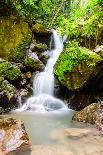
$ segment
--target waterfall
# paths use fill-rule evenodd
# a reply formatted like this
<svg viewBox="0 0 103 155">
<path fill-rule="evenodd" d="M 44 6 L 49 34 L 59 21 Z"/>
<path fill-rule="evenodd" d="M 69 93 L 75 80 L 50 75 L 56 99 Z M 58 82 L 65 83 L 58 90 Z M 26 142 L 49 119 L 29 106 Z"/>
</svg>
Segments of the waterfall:
<svg viewBox="0 0 103 155">
<path fill-rule="evenodd" d="M 51 54 L 51 56 L 47 63 L 46 67 L 45 68 L 44 72 L 39 73 L 35 76 L 34 80 L 33 85 L 34 94 L 35 96 L 41 94 L 48 94 L 53 96 L 54 88 L 54 79 L 53 68 L 59 56 L 63 49 L 63 43 L 62 41 L 55 30 L 53 29 L 52 28 L 54 42 L 55 44 L 55 50 L 54 48 L 51 52 L 50 50 Z"/>
<path fill-rule="evenodd" d="M 54 77 L 53 68 L 59 56 L 63 49 L 63 42 L 62 40 L 54 29 L 52 29 L 53 36 L 55 47 L 54 49 L 49 51 L 51 54 L 50 58 L 49 59 L 43 72 L 37 73 L 33 81 L 33 96 L 28 99 L 26 103 L 24 103 L 24 105 L 20 108 L 16 110 L 18 111 L 23 111 L 30 110 L 40 112 L 55 110 L 61 109 L 66 107 L 62 101 L 53 97 L 54 87 Z"/>
</svg>

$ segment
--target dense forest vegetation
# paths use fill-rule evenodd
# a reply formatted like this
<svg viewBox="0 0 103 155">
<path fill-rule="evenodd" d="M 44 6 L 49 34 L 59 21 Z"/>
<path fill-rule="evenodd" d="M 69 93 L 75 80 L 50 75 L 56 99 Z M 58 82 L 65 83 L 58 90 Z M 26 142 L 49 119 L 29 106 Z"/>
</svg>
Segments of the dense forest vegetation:
<svg viewBox="0 0 103 155">
<path fill-rule="evenodd" d="M 101 44 L 103 37 L 102 39 L 103 34 L 102 29 L 103 31 L 103 4 L 102 0 L 68 0 L 70 1 L 64 0 L 5 0 L 1 0 L 0 5 L 0 12 L 1 16 L 5 17 L 5 18 L 12 15 L 17 16 L 23 18 L 28 22 L 31 24 L 31 23 L 35 22 L 39 22 L 49 28 L 56 28 L 60 32 L 67 35 L 69 40 L 75 39 L 79 42 L 84 46 L 84 45 L 89 48 L 95 47 L 97 44 Z"/>
</svg>

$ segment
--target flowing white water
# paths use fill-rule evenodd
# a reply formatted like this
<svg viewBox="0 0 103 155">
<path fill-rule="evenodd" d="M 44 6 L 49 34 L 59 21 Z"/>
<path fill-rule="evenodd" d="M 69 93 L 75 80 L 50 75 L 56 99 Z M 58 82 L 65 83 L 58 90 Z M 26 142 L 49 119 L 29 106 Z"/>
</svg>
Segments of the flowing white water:
<svg viewBox="0 0 103 155">
<path fill-rule="evenodd" d="M 55 47 L 53 50 L 49 51 L 51 54 L 51 56 L 47 63 L 47 64 L 44 71 L 37 74 L 36 75 L 33 82 L 33 97 L 30 97 L 27 101 L 21 108 L 17 109 L 17 111 L 26 111 L 26 110 L 39 112 L 43 112 L 55 110 L 67 109 L 67 108 L 63 102 L 63 101 L 60 100 L 53 97 L 54 87 L 54 77 L 53 68 L 59 56 L 63 49 L 63 42 L 62 40 L 54 29 L 52 29 L 53 36 Z"/>
<path fill-rule="evenodd" d="M 52 33 L 53 31 L 53 36 L 55 45 L 55 49 L 51 51 L 49 52 L 51 52 L 51 56 L 47 63 L 46 67 L 45 68 L 44 72 L 38 73 L 35 78 L 33 84 L 34 95 L 45 94 L 43 93 L 48 94 L 53 96 L 54 88 L 54 79 L 53 68 L 59 56 L 63 49 L 63 43 L 56 31 L 53 28 Z"/>
</svg>

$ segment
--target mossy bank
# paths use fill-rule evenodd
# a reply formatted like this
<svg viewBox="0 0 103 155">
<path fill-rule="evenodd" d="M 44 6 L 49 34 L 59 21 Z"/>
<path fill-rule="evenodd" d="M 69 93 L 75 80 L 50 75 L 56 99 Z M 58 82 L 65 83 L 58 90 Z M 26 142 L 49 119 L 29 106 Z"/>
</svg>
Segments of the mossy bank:
<svg viewBox="0 0 103 155">
<path fill-rule="evenodd" d="M 55 75 L 57 76 L 60 82 L 70 90 L 80 90 L 88 81 L 89 80 L 96 76 L 101 70 L 102 68 L 103 70 L 103 65 L 99 65 L 100 63 L 103 63 L 103 59 L 97 54 L 88 50 L 89 49 L 79 47 L 77 43 L 73 42 L 72 42 L 70 43 L 69 43 L 61 54 L 60 53 L 59 59 L 58 59 L 54 68 Z M 99 66 L 98 68 L 98 64 Z"/>
</svg>

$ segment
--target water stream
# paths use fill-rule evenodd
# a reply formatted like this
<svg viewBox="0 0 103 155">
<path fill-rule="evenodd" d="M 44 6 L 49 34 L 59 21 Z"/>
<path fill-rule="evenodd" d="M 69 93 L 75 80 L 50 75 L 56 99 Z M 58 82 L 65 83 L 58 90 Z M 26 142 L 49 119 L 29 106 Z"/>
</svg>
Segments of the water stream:
<svg viewBox="0 0 103 155">
<path fill-rule="evenodd" d="M 74 111 L 68 109 L 64 102 L 58 99 L 53 96 L 54 88 L 54 79 L 53 68 L 59 56 L 63 49 L 63 43 L 62 41 L 55 30 L 53 30 L 52 29 L 55 46 L 54 50 L 49 51 L 51 56 L 47 63 L 47 64 L 44 71 L 37 74 L 36 75 L 33 82 L 33 92 L 34 90 L 33 96 L 28 99 L 24 105 L 14 111 L 13 112 L 10 116 L 11 116 L 17 119 L 23 120 L 24 124 L 25 124 L 26 130 L 28 133 L 33 146 L 33 148 L 29 151 L 23 151 L 19 152 L 19 155 L 73 155 L 102 155 L 103 153 L 103 149 L 102 147 L 103 141 L 99 134 L 95 134 L 96 131 L 92 127 L 88 128 L 86 126 L 82 126 L 81 124 L 77 125 L 72 122 L 72 118 Z M 82 133 L 81 132 L 86 132 L 83 137 Z M 68 132 L 66 131 L 68 128 Z"/>
<path fill-rule="evenodd" d="M 54 29 L 52 29 L 53 37 L 55 46 L 54 49 L 49 51 L 50 55 L 51 55 L 49 59 L 43 72 L 37 73 L 34 79 L 33 84 L 33 96 L 29 98 L 25 104 L 15 111 L 16 112 L 20 112 L 30 110 L 28 111 L 41 112 L 45 112 L 57 110 L 67 110 L 67 109 L 66 105 L 62 101 L 58 99 L 53 96 L 54 90 L 54 77 L 53 68 L 59 56 L 63 49 L 63 42 L 62 40 Z"/>
</svg>

